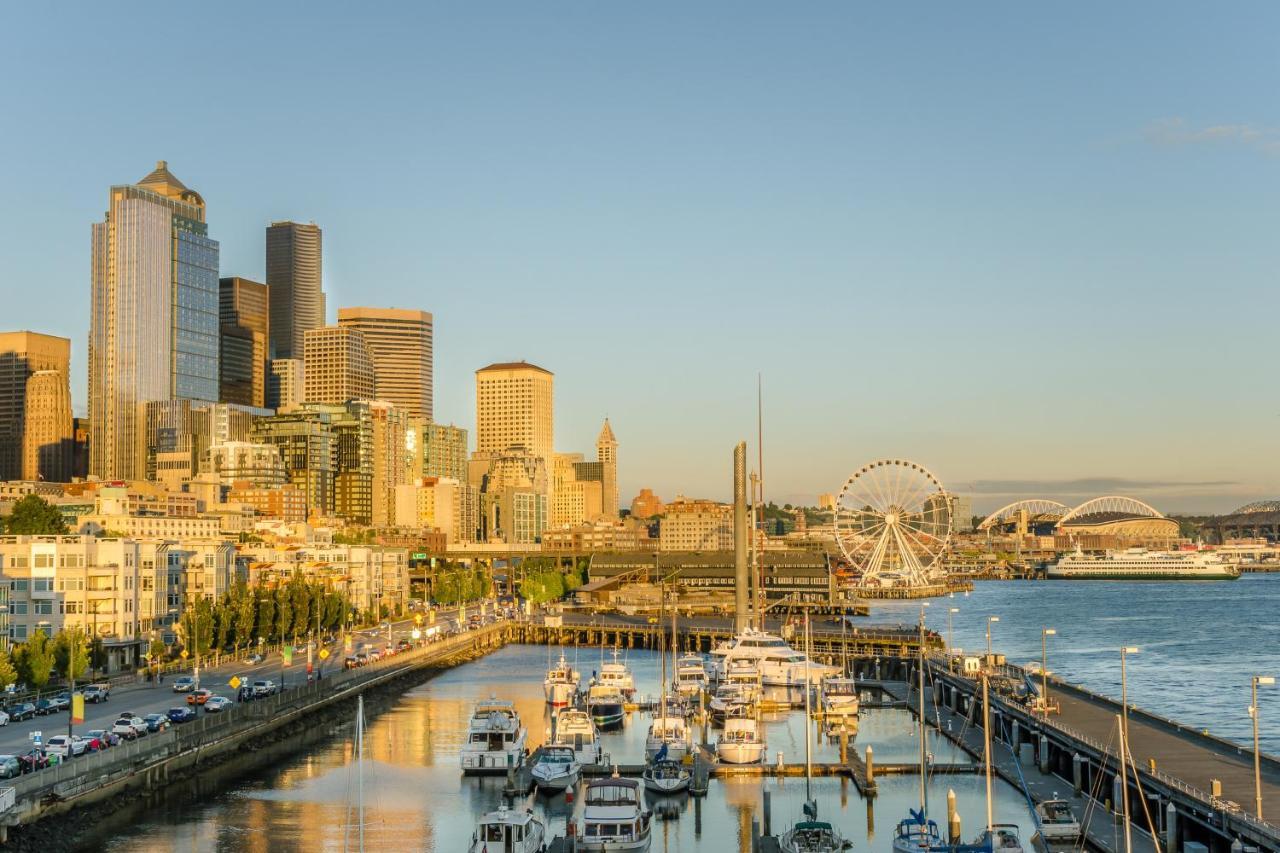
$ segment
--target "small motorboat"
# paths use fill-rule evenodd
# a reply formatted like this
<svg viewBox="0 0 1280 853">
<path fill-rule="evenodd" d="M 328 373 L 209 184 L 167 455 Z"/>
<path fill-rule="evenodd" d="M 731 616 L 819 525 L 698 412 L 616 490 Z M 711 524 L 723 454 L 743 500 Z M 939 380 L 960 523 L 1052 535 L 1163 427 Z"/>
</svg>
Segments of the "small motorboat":
<svg viewBox="0 0 1280 853">
<path fill-rule="evenodd" d="M 581 769 L 572 746 L 555 744 L 543 746 L 531 771 L 533 782 L 540 791 L 558 793 L 572 788 L 578 781 Z"/>
<path fill-rule="evenodd" d="M 759 763 L 764 755 L 766 746 L 763 734 L 756 720 L 750 717 L 730 717 L 725 720 L 724 729 L 716 745 L 716 753 L 719 761 L 730 764 L 750 764 Z"/>
<path fill-rule="evenodd" d="M 642 778 L 645 789 L 652 793 L 666 795 L 681 793 L 687 791 L 691 783 L 692 775 L 689 770 L 677 761 L 668 759 L 655 762 L 646 768 L 642 773 Z"/>
<path fill-rule="evenodd" d="M 1057 843 L 1071 843 L 1076 841 L 1081 833 L 1081 827 L 1067 802 L 1063 800 L 1047 800 L 1036 805 L 1035 810 L 1040 826 L 1040 834 L 1046 842 Z"/>
<path fill-rule="evenodd" d="M 708 681 L 703 657 L 697 654 L 686 654 L 679 658 L 676 664 L 676 672 L 673 686 L 676 694 L 687 697 L 697 697 L 705 688 Z"/>
<path fill-rule="evenodd" d="M 578 765 L 599 764 L 602 756 L 602 748 L 599 742 L 597 728 L 590 715 L 585 711 L 575 708 L 566 708 L 555 714 L 553 725 L 552 740 L 555 744 L 570 746 L 574 749 Z"/>
<path fill-rule="evenodd" d="M 620 661 L 620 650 L 616 648 L 613 651 L 613 661 L 602 664 L 600 671 L 592 681 L 596 685 L 610 687 L 622 695 L 624 699 L 629 699 L 635 692 L 634 678 L 624 662 Z"/>
<path fill-rule="evenodd" d="M 510 810 L 503 805 L 499 810 L 485 814 L 479 821 L 468 848 L 469 853 L 540 853 L 544 849 L 545 833 L 544 825 L 534 817 L 531 810 L 521 812 Z"/>
<path fill-rule="evenodd" d="M 625 700 L 623 696 L 615 687 L 597 684 L 588 689 L 587 704 L 589 714 L 596 725 L 601 731 L 617 729 L 623 726 L 625 719 Z"/>
<path fill-rule="evenodd" d="M 660 753 L 665 757 L 678 762 L 688 754 L 692 746 L 692 733 L 683 716 L 668 715 L 655 717 L 650 725 L 646 741 L 645 755 L 647 760 L 653 761 Z"/>
<path fill-rule="evenodd" d="M 544 691 L 547 703 L 555 707 L 563 707 L 571 704 L 577 693 L 581 675 L 571 667 L 562 652 L 557 663 L 548 669 L 544 682 Z"/>
<path fill-rule="evenodd" d="M 833 677 L 822 680 L 820 707 L 825 718 L 830 719 L 848 717 L 856 717 L 859 712 L 859 698 L 855 679 L 843 677 Z"/>
</svg>

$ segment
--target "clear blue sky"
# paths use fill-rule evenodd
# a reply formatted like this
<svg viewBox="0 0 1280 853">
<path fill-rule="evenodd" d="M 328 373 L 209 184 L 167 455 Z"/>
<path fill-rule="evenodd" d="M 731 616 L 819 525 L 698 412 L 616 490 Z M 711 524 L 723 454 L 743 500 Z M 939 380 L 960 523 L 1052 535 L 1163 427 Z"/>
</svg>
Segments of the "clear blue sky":
<svg viewBox="0 0 1280 853">
<path fill-rule="evenodd" d="M 398 305 L 435 312 L 437 417 L 473 425 L 473 369 L 491 361 L 526 357 L 556 372 L 558 447 L 588 451 L 607 413 L 621 442 L 622 489 L 725 496 L 733 441 L 753 437 L 755 372 L 764 371 L 768 492 L 783 501 L 834 491 L 857 465 L 890 454 L 919 460 L 984 507 L 1018 496 L 1129 492 L 1167 509 L 1228 509 L 1254 497 L 1280 495 L 1280 407 L 1275 384 L 1280 185 L 1280 7 L 1270 3 L 859 4 L 849 3 L 500 4 L 26 4 L 3 12 L 0 239 L 1 327 L 37 329 L 72 337 L 77 408 L 84 407 L 90 223 L 102 217 L 109 184 L 137 181 L 160 159 L 206 198 L 224 274 L 263 275 L 263 227 L 273 219 L 315 220 L 325 229 L 328 304 Z"/>
</svg>

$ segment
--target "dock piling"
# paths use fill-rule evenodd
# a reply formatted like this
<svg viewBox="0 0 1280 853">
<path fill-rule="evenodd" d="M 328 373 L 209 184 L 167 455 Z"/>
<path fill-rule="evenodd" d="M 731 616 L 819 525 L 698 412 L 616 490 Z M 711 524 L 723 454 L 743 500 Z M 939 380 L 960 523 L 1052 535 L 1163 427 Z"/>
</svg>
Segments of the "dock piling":
<svg viewBox="0 0 1280 853">
<path fill-rule="evenodd" d="M 949 789 L 947 795 L 947 820 L 949 841 L 953 845 L 959 844 L 961 836 L 961 820 L 957 810 L 956 795 L 953 789 Z"/>
<path fill-rule="evenodd" d="M 1072 776 L 1073 788 L 1075 795 L 1079 796 L 1083 789 L 1083 765 L 1084 759 L 1078 752 L 1072 755 Z"/>
<path fill-rule="evenodd" d="M 762 813 L 763 829 L 763 835 L 772 835 L 771 822 L 771 792 L 766 790 L 762 793 L 763 803 Z"/>
<path fill-rule="evenodd" d="M 875 778 L 873 752 L 872 746 L 869 743 L 865 751 L 865 757 L 866 775 L 867 783 L 870 788 L 874 788 L 875 784 Z"/>
<path fill-rule="evenodd" d="M 1039 767 L 1042 773 L 1048 774 L 1050 765 L 1050 751 L 1048 736 L 1042 733 L 1039 737 Z"/>
</svg>

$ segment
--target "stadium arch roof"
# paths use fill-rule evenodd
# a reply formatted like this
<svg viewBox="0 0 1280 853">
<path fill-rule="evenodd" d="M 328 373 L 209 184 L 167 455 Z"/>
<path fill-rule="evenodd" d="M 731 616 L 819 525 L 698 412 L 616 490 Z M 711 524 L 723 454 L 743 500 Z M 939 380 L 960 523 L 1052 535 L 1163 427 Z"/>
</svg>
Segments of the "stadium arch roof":
<svg viewBox="0 0 1280 853">
<path fill-rule="evenodd" d="M 1040 519 L 1049 520 L 1067 515 L 1071 510 L 1067 505 L 1054 500 L 1042 499 L 1024 499 L 1008 504 L 992 513 L 980 523 L 977 529 L 981 531 L 988 530 L 998 525 L 1015 519 L 1020 512 L 1025 511 L 1031 519 Z"/>
</svg>

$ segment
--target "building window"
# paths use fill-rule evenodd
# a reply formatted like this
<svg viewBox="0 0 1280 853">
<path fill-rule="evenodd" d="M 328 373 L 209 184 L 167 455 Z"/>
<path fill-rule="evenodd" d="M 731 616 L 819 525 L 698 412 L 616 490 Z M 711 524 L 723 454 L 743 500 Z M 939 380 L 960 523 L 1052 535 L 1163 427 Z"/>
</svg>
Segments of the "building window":
<svg viewBox="0 0 1280 853">
<path fill-rule="evenodd" d="M 49 600 L 48 600 L 34 602 L 34 613 L 37 615 L 53 615 L 53 602 Z"/>
<path fill-rule="evenodd" d="M 53 592 L 53 578 L 32 578 L 32 591 L 37 592 Z"/>
</svg>

